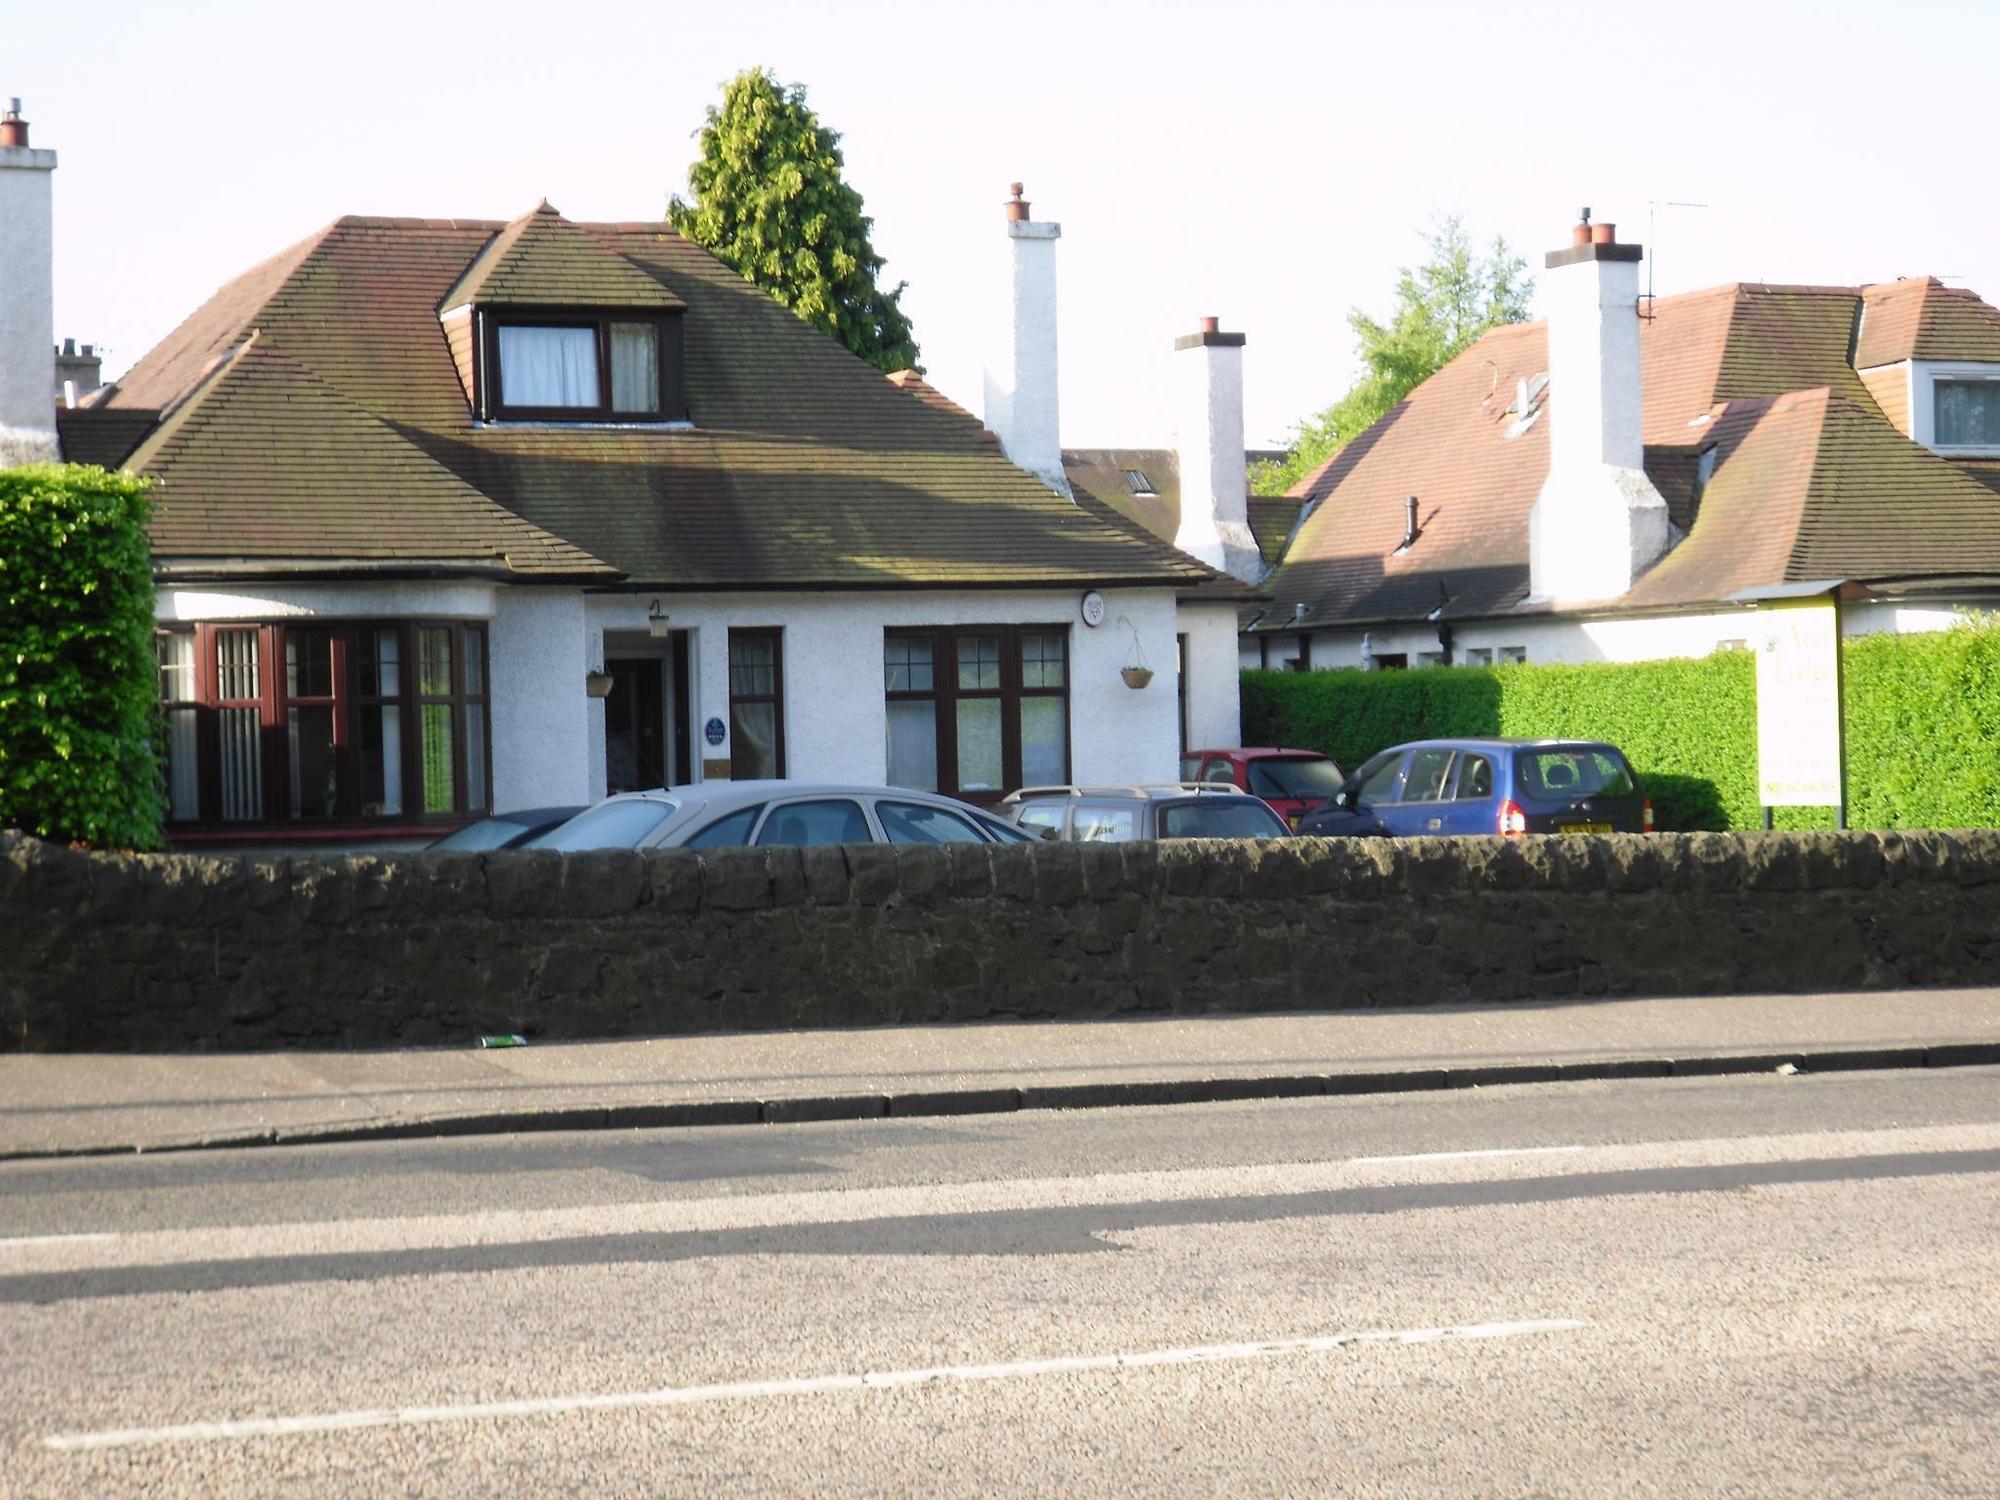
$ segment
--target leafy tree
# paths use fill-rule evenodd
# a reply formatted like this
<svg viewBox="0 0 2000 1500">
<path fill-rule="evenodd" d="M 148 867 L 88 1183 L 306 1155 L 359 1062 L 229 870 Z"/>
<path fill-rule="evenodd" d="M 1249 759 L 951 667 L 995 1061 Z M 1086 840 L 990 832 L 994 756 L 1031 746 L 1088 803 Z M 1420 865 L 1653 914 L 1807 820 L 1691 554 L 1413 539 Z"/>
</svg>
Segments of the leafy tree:
<svg viewBox="0 0 2000 1500">
<path fill-rule="evenodd" d="M 899 300 L 907 282 L 885 292 L 876 283 L 884 260 L 873 251 L 860 194 L 844 182 L 839 138 L 807 105 L 803 85 L 783 85 L 761 67 L 742 72 L 725 86 L 721 107 L 710 106 L 697 137 L 701 154 L 688 173 L 695 203 L 673 196 L 667 214 L 674 227 L 884 372 L 917 367 L 918 347 Z"/>
<path fill-rule="evenodd" d="M 1426 238 L 1431 257 L 1422 266 L 1400 270 L 1394 311 L 1386 325 L 1357 308 L 1348 314 L 1365 370 L 1354 386 L 1333 405 L 1299 423 L 1284 460 L 1255 465 L 1251 474 L 1254 492 L 1275 495 L 1291 487 L 1400 402 L 1407 394 L 1493 326 L 1525 320 L 1533 287 L 1524 264 L 1497 235 L 1485 257 L 1478 253 L 1457 216 L 1451 216 Z"/>
</svg>

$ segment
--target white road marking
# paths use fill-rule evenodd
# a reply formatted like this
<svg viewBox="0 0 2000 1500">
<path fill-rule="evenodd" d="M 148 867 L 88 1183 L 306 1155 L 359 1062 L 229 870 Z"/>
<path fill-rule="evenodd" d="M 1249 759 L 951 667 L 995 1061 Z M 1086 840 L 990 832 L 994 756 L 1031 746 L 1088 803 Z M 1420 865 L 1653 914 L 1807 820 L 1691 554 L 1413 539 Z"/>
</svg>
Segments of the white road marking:
<svg viewBox="0 0 2000 1500">
<path fill-rule="evenodd" d="M 1578 1153 L 1589 1149 L 1581 1144 L 1525 1148 L 1496 1148 L 1402 1155 L 1392 1155 L 1351 1158 L 1350 1165 L 1386 1165 Z"/>
<path fill-rule="evenodd" d="M 979 1381 L 1121 1369 L 1263 1359 L 1377 1343 L 1417 1344 L 1454 1340 L 1482 1340 L 1575 1330 L 1587 1326 L 1585 1320 L 1565 1318 L 1492 1323 L 1408 1330 L 1372 1330 L 1315 1337 L 977 1365 L 966 1365 L 730 1383 L 629 1392 L 575 1395 L 465 1404 L 366 1409 L 285 1417 L 265 1417 L 52 1435 L 43 1439 L 45 1447 L 60 1451 L 81 1451 L 183 1442 L 306 1435 L 378 1427 L 435 1424 L 513 1417 L 539 1417 L 590 1411 L 670 1407 L 721 1401 L 809 1395 L 835 1391 L 888 1389 L 937 1381 Z"/>
<path fill-rule="evenodd" d="M 0 1238 L 0 1249 L 34 1246 L 107 1242 L 118 1237 L 110 1232 L 80 1233 Z"/>
</svg>

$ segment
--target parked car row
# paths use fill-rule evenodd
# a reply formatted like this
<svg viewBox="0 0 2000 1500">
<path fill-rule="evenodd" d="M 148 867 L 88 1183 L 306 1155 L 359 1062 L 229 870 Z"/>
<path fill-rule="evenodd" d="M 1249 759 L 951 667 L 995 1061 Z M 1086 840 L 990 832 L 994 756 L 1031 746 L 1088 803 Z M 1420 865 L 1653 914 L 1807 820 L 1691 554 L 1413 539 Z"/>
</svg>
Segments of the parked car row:
<svg viewBox="0 0 2000 1500">
<path fill-rule="evenodd" d="M 1320 835 L 1374 837 L 1652 832 L 1653 806 L 1621 751 L 1593 741 L 1470 739 L 1423 741 L 1383 750 L 1346 778 L 1332 760 L 1315 752 L 1278 748 L 1204 750 L 1183 757 L 1184 782 L 1149 786 L 1045 786 L 1015 790 L 990 811 L 932 793 L 889 787 L 810 784 L 784 780 L 715 782 L 614 795 L 592 806 L 533 809 L 484 818 L 441 839 L 434 848 L 465 850 L 530 847 L 564 850 L 1030 842 L 1039 839 L 1085 842 Z"/>
</svg>

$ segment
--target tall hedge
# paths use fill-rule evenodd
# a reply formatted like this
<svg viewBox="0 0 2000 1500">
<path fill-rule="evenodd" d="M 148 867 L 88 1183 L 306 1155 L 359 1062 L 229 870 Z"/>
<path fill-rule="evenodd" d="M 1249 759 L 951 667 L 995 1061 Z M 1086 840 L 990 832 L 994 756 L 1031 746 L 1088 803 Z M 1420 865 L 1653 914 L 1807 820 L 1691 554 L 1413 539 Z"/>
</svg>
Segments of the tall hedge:
<svg viewBox="0 0 2000 1500">
<path fill-rule="evenodd" d="M 22 828 L 41 837 L 115 848 L 159 848 L 164 799 L 160 770 L 152 585 L 145 527 L 148 505 L 144 481 L 91 466 L 38 465 L 0 471 L 0 827 Z"/>
<path fill-rule="evenodd" d="M 1618 744 L 1648 785 L 1662 829 L 1757 828 L 1755 664 L 1749 652 L 1725 652 L 1701 658 L 1631 664 L 1535 665 L 1398 672 L 1243 673 L 1243 741 L 1320 749 L 1350 770 L 1378 750 L 1406 740 L 1443 737 L 1588 737 Z M 1849 822 L 1860 828 L 2000 827 L 2000 625 L 1970 623 L 1935 635 L 1857 637 L 1844 643 Z M 1836 815 L 1829 809 L 1780 809 L 1774 818 L 1780 827 L 1832 827 Z"/>
</svg>

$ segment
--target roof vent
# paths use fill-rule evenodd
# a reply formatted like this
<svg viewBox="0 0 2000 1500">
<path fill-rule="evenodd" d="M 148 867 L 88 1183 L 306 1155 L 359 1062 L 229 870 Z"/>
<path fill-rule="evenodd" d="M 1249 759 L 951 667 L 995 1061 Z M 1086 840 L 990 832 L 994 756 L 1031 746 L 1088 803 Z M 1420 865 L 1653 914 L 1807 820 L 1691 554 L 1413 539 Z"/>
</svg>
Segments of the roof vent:
<svg viewBox="0 0 2000 1500">
<path fill-rule="evenodd" d="M 1410 550 L 1421 534 L 1418 514 L 1419 506 L 1418 497 L 1411 495 L 1405 499 L 1405 534 L 1403 540 L 1394 550 L 1394 555 L 1400 555 Z"/>
</svg>

